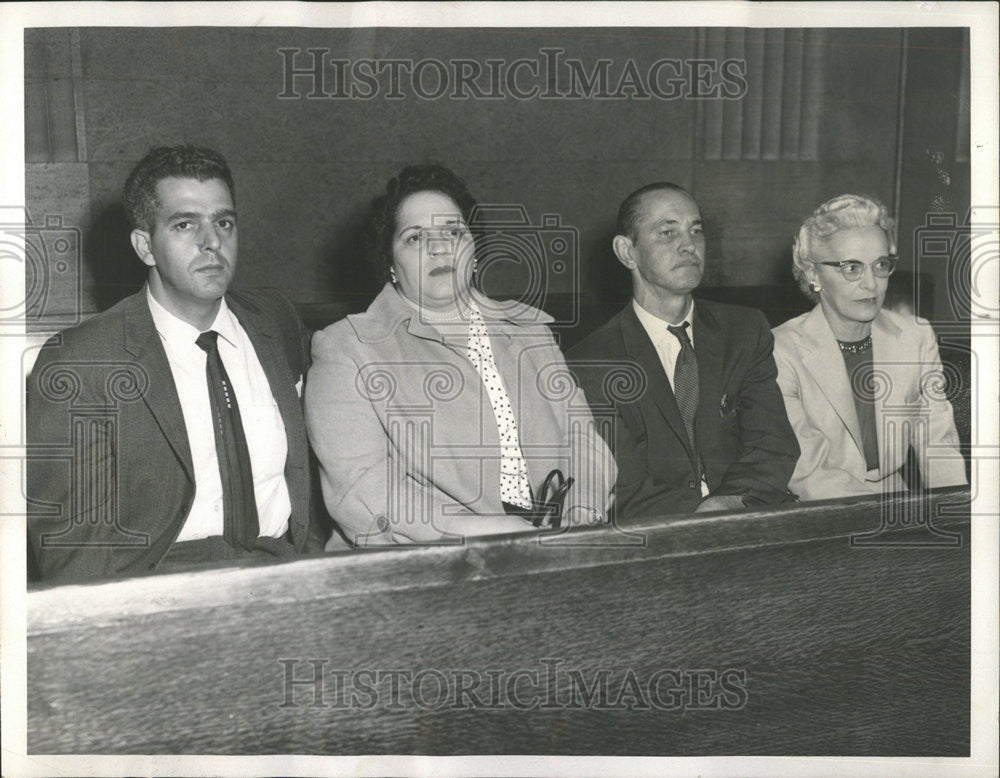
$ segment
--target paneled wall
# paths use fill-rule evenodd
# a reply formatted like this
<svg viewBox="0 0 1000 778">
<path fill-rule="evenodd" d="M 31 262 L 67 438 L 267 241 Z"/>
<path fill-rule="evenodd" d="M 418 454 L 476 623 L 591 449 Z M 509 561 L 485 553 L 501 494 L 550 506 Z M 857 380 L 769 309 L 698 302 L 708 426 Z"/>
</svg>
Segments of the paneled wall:
<svg viewBox="0 0 1000 778">
<path fill-rule="evenodd" d="M 219 148 L 235 171 L 240 226 L 240 286 L 278 285 L 302 302 L 370 298 L 377 285 L 360 256 L 358 234 L 367 203 L 404 163 L 438 160 L 460 172 L 481 202 L 523 205 L 532 227 L 551 214 L 576 237 L 578 251 L 567 272 L 549 275 L 550 290 L 605 299 L 624 296 L 627 280 L 609 249 L 618 202 L 631 190 L 652 180 L 669 179 L 692 189 L 708 222 L 708 285 L 751 286 L 789 282 L 791 238 L 805 214 L 826 198 L 852 189 L 877 195 L 902 214 L 905 234 L 940 187 L 921 148 L 940 150 L 951 176 L 951 207 L 968 207 L 968 144 L 961 145 L 962 87 L 968 55 L 964 30 L 745 30 L 741 28 L 356 30 L 181 28 L 29 29 L 26 34 L 27 205 L 36 224 L 53 215 L 80 231 L 83 247 L 81 311 L 102 310 L 140 285 L 144 270 L 131 251 L 119 198 L 128 169 L 153 145 L 189 142 Z M 308 69 L 313 48 L 328 60 L 389 59 L 475 62 L 488 74 L 491 61 L 529 60 L 543 72 L 536 80 L 524 69 L 521 82 L 562 97 L 515 98 L 505 87 L 497 98 L 422 98 L 411 90 L 394 100 L 383 89 L 370 99 L 330 97 L 339 88 L 328 62 L 320 85 L 308 74 L 288 83 L 286 68 Z M 663 59 L 681 61 L 679 96 L 642 95 L 644 85 L 622 88 L 630 68 L 642 76 Z M 74 303 L 71 278 L 53 281 L 47 313 Z M 498 293 L 519 282 L 496 271 L 491 279 Z M 735 78 L 720 81 L 720 62 L 740 62 Z M 700 87 L 690 68 L 708 61 Z M 562 65 L 544 75 L 544 64 L 554 56 Z M 435 71 L 427 67 L 425 87 L 433 92 Z M 901 241 L 907 268 L 912 242 Z"/>
</svg>

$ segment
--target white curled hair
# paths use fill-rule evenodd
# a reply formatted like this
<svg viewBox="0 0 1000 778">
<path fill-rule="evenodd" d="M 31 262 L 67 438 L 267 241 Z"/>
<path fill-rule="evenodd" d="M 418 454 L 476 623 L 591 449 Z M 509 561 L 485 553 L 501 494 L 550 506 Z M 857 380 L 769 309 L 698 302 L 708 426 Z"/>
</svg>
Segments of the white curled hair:
<svg viewBox="0 0 1000 778">
<path fill-rule="evenodd" d="M 793 243 L 793 262 L 792 273 L 802 292 L 813 302 L 818 302 L 819 296 L 811 287 L 805 271 L 810 263 L 810 257 L 816 246 L 824 244 L 834 234 L 844 229 L 877 226 L 886 234 L 890 253 L 896 253 L 896 230 L 895 223 L 882 203 L 873 197 L 855 194 L 845 194 L 833 198 L 819 206 L 803 223 Z"/>
</svg>

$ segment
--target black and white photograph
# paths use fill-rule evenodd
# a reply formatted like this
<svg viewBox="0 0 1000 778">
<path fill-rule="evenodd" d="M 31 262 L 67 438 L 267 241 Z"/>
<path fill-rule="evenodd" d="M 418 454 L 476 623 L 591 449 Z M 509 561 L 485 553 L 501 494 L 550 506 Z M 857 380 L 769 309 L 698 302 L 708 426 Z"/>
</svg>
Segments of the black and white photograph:
<svg viewBox="0 0 1000 778">
<path fill-rule="evenodd" d="M 997 776 L 998 765 L 998 549 L 1000 545 L 1000 198 L 998 194 L 998 7 L 990 2 L 12 3 L 0 7 L 0 87 L 6 103 L 0 207 L 2 406 L 2 726 L 5 775 L 386 775 Z"/>
</svg>

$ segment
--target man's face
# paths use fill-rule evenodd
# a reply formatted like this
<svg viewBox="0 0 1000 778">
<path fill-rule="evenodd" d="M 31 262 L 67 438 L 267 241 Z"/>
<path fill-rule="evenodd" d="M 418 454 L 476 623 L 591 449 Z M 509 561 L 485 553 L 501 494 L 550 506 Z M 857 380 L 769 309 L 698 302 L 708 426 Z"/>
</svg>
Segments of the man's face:
<svg viewBox="0 0 1000 778">
<path fill-rule="evenodd" d="M 237 232 L 235 208 L 227 185 L 219 179 L 200 181 L 196 179 L 172 177 L 160 180 L 157 185 L 158 205 L 152 234 L 136 229 L 132 234 L 133 246 L 144 263 L 154 269 L 150 276 L 150 287 L 157 300 L 169 310 L 183 318 L 185 313 L 204 311 L 218 301 L 225 293 L 234 275 L 237 259 Z"/>
<path fill-rule="evenodd" d="M 664 291 L 679 295 L 689 294 L 701 281 L 704 269 L 705 243 L 700 211 L 694 200 L 684 192 L 666 190 L 647 193 L 641 200 L 639 217 L 634 238 L 626 241 L 619 259 L 638 275 L 637 281 L 655 294 Z"/>
</svg>

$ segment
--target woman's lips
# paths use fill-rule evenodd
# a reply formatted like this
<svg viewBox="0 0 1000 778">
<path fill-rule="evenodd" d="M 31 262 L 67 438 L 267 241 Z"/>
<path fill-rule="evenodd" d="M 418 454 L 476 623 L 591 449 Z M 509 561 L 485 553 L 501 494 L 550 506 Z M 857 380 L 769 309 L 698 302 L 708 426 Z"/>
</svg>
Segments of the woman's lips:
<svg viewBox="0 0 1000 778">
<path fill-rule="evenodd" d="M 450 265 L 444 265 L 433 268 L 429 273 L 430 276 L 437 276 L 442 275 L 449 274 L 454 272 L 454 267 Z"/>
</svg>

